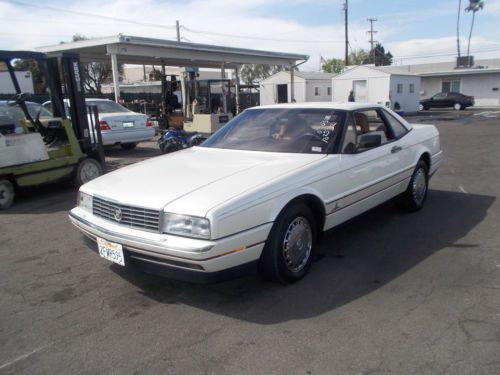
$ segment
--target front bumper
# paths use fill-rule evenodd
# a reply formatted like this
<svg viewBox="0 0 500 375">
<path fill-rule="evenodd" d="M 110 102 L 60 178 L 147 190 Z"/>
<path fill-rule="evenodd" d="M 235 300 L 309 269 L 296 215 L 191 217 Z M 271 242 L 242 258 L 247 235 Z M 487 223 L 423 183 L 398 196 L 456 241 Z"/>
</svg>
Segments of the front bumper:
<svg viewBox="0 0 500 375">
<path fill-rule="evenodd" d="M 86 237 L 95 242 L 98 237 L 122 245 L 124 253 L 126 266 L 139 268 L 152 273 L 159 274 L 179 279 L 202 282 L 218 280 L 226 274 L 232 275 L 241 269 L 253 268 L 260 256 L 271 227 L 273 223 L 269 223 L 217 240 L 207 240 L 195 239 L 143 231 L 119 225 L 95 216 L 77 207 L 70 211 L 69 216 L 71 221 Z M 92 244 L 91 249 L 96 251 L 98 245 Z"/>
</svg>

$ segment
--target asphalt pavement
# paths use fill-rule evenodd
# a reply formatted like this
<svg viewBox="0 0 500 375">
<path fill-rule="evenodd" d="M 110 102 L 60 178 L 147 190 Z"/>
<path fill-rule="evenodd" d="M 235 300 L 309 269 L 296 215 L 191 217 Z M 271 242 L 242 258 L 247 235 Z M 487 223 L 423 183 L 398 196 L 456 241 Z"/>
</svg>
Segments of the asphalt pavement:
<svg viewBox="0 0 500 375">
<path fill-rule="evenodd" d="M 11 210 L 0 213 L 0 374 L 496 374 L 500 373 L 500 164 L 500 118 L 493 113 L 482 115 L 470 110 L 461 112 L 431 111 L 408 118 L 413 122 L 437 124 L 446 160 L 431 182 L 428 200 L 423 210 L 413 214 L 400 213 L 391 201 L 325 234 L 321 246 L 324 256 L 313 264 L 310 274 L 300 282 L 289 286 L 276 285 L 262 280 L 256 275 L 210 285 L 196 285 L 135 272 L 110 263 L 88 250 L 81 235 L 69 222 L 67 213 L 75 204 L 76 190 L 63 186 L 26 191 Z M 152 141 L 130 152 L 116 148 L 107 151 L 109 165 L 112 169 L 159 154 Z"/>
</svg>

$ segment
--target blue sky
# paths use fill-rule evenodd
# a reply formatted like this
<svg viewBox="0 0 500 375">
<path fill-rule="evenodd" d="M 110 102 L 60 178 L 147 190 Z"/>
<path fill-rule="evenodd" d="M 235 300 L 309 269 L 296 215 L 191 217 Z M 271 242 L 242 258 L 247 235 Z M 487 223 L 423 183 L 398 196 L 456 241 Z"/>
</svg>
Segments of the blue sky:
<svg viewBox="0 0 500 375">
<path fill-rule="evenodd" d="M 56 44 L 63 40 L 69 40 L 73 34 L 78 33 L 91 37 L 107 36 L 119 33 L 169 39 L 175 39 L 174 21 L 178 18 L 183 26 L 181 34 L 186 41 L 308 54 L 312 57 L 305 67 L 309 71 L 319 67 L 319 56 L 342 58 L 344 45 L 343 0 L 195 0 L 191 1 L 149 0 L 114 0 L 66 1 L 0 0 L 0 49 L 32 49 L 38 46 Z M 369 27 L 368 17 L 378 18 L 375 26 L 377 39 L 397 57 L 395 63 L 419 63 L 452 60 L 455 52 L 456 24 L 458 0 L 349 0 L 350 46 L 352 50 L 369 48 L 367 31 Z M 483 58 L 500 57 L 500 0 L 484 0 L 485 8 L 477 14 L 471 47 L 476 59 Z M 463 51 L 465 47 L 472 14 L 462 12 L 461 33 Z M 82 14 L 81 12 L 121 19 L 139 21 L 141 25 Z M 468 0 L 462 0 L 462 10 L 467 6 Z"/>
</svg>

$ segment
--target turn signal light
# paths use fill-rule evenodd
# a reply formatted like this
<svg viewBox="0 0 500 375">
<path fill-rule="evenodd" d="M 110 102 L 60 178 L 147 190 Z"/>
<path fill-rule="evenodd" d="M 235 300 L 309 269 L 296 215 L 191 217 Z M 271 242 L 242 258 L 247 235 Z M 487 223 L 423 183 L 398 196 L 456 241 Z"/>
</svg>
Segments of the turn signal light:
<svg viewBox="0 0 500 375">
<path fill-rule="evenodd" d="M 111 128 L 106 121 L 99 121 L 101 131 L 104 131 L 111 130 Z"/>
</svg>

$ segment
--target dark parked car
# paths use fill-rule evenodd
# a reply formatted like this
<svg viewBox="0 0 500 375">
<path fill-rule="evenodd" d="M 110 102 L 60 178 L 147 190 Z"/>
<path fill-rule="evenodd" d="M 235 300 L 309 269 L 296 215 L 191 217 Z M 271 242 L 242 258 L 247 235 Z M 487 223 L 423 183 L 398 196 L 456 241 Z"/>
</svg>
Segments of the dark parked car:
<svg viewBox="0 0 500 375">
<path fill-rule="evenodd" d="M 427 110 L 430 108 L 441 108 L 452 107 L 456 110 L 462 110 L 466 108 L 474 105 L 474 97 L 461 94 L 462 93 L 450 92 L 442 92 L 434 95 L 433 97 L 426 99 L 420 101 L 419 110 Z"/>
</svg>

